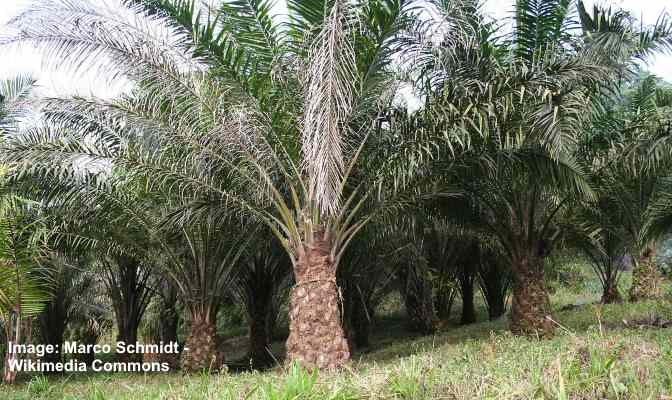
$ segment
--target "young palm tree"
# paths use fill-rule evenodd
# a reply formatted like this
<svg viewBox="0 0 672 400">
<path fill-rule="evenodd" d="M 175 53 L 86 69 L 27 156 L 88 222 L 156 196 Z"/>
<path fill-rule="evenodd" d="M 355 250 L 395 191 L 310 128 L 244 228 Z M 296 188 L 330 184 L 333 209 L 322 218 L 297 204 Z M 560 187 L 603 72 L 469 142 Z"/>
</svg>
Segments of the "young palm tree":
<svg viewBox="0 0 672 400">
<path fill-rule="evenodd" d="M 656 96 L 654 78 L 643 79 L 636 93 L 624 106 L 609 113 L 602 113 L 595 126 L 603 131 L 590 137 L 589 141 L 599 151 L 604 151 L 604 142 L 614 143 L 619 149 L 626 148 L 627 160 L 604 161 L 598 162 L 596 168 L 606 167 L 608 178 L 607 185 L 615 184 L 610 189 L 618 187 L 625 192 L 623 198 L 614 192 L 611 198 L 622 205 L 619 209 L 621 221 L 629 221 L 618 226 L 628 231 L 627 245 L 635 255 L 634 259 L 633 284 L 630 291 L 630 299 L 635 300 L 655 296 L 656 289 L 655 245 L 641 228 L 648 223 L 643 220 L 647 214 L 646 210 L 655 192 L 660 171 L 654 172 L 649 167 L 653 164 L 664 164 L 656 166 L 655 170 L 666 169 L 665 152 L 660 150 L 669 144 L 660 137 L 661 131 L 655 127 L 660 119 L 654 111 L 656 99 L 665 102 L 664 96 Z M 660 16 L 655 25 L 645 28 L 628 11 L 605 9 L 595 6 L 591 16 L 580 1 L 579 13 L 586 43 L 615 67 L 620 70 L 618 84 L 622 87 L 622 81 L 632 76 L 632 70 L 637 71 L 636 62 L 645 61 L 656 52 L 672 52 L 672 20 L 665 14 Z M 632 198 L 627 193 L 640 192 Z M 628 199 L 632 202 L 630 206 L 624 206 Z M 645 167 L 635 168 L 637 162 Z"/>
<path fill-rule="evenodd" d="M 565 235 L 569 242 L 582 251 L 588 258 L 591 266 L 598 277 L 602 286 L 601 302 L 605 304 L 620 302 L 624 299 L 619 289 L 619 281 L 632 248 L 629 244 L 627 231 L 623 226 L 619 207 L 600 192 L 598 187 L 598 198 L 596 202 L 584 204 L 579 208 L 578 215 L 573 221 L 573 227 L 567 230 L 571 233 Z"/>
<path fill-rule="evenodd" d="M 659 199 L 669 191 L 668 177 L 670 172 L 668 117 L 662 111 L 667 104 L 657 85 L 655 77 L 645 77 L 634 87 L 624 91 L 623 98 L 616 104 L 609 105 L 604 112 L 598 115 L 583 139 L 579 153 L 586 163 L 592 166 L 595 184 L 598 191 L 598 203 L 586 205 L 580 217 L 581 221 L 587 225 L 588 230 L 596 233 L 595 240 L 582 240 L 603 282 L 604 290 L 603 300 L 618 300 L 617 283 L 621 267 L 616 263 L 627 255 L 633 255 L 633 284 L 630 290 L 630 299 L 635 301 L 660 296 L 659 278 L 655 259 L 656 235 L 648 237 L 645 227 L 650 223 L 649 218 Z"/>
<path fill-rule="evenodd" d="M 244 232 L 239 224 L 220 220 L 222 216 L 200 213 L 198 218 L 191 218 L 188 224 L 175 225 L 171 215 L 183 211 L 162 198 L 154 199 L 122 178 L 104 175 L 81 181 L 72 180 L 66 184 L 60 183 L 58 177 L 43 175 L 40 186 L 33 189 L 32 194 L 48 203 L 51 213 L 60 216 L 53 224 L 58 232 L 57 236 L 75 249 L 85 248 L 95 256 L 115 312 L 120 341 L 135 343 L 142 317 L 156 290 L 151 286 L 158 276 L 169 280 L 178 292 L 187 313 L 188 335 L 181 360 L 183 369 L 190 371 L 219 368 L 224 360 L 218 349 L 218 340 L 216 332 L 216 316 L 222 302 L 235 281 L 238 260 L 247 247 L 248 240 L 256 234 L 254 229 Z M 97 224 L 92 226 L 86 221 L 97 220 Z"/>
<path fill-rule="evenodd" d="M 36 231 L 40 230 L 39 223 L 31 218 L 25 205 L 22 200 L 4 193 L 0 205 L 0 318 L 4 331 L 4 336 L 9 342 L 20 344 L 26 339 L 22 327 L 25 320 L 39 314 L 48 298 L 44 283 L 38 272 L 37 258 L 41 255 L 40 246 L 35 239 Z M 32 90 L 35 80 L 28 76 L 20 76 L 13 79 L 0 81 L 0 134 L 4 137 L 15 134 L 19 131 L 19 122 L 27 113 Z M 11 360 L 17 358 L 16 354 L 6 350 L 3 368 L 3 383 L 13 383 L 16 377 L 16 371 L 9 368 Z M 5 185 L 5 170 L 2 171 L 3 189 Z"/>
<path fill-rule="evenodd" d="M 76 257 L 85 262 L 85 269 L 97 275 L 111 304 L 116 322 L 117 340 L 127 343 L 135 343 L 138 338 L 138 328 L 154 291 L 149 285 L 151 276 L 151 251 L 155 249 L 142 224 L 125 225 L 123 220 L 130 211 L 138 208 L 120 206 L 116 202 L 131 199 L 141 201 L 124 192 L 124 185 L 115 185 L 116 192 L 108 191 L 111 185 L 109 180 L 93 178 L 85 172 L 74 169 L 67 175 L 70 179 L 42 173 L 37 180 L 34 176 L 24 176 L 17 170 L 10 177 L 11 186 L 23 195 L 39 201 L 45 220 L 53 232 L 51 242 L 66 255 Z M 123 360 L 137 360 L 138 355 L 125 353 L 116 355 Z M 36 135 L 36 130 L 29 130 L 26 135 Z M 96 225 L 89 222 L 96 221 Z"/>
<path fill-rule="evenodd" d="M 47 284 L 43 279 L 43 272 L 39 272 L 40 268 L 38 259 L 41 255 L 41 247 L 37 239 L 40 235 L 41 228 L 38 221 L 30 217 L 30 213 L 18 198 L 4 198 L 0 207 L 0 318 L 5 331 L 4 336 L 9 343 L 22 345 L 28 336 L 23 330 L 26 322 L 40 313 L 49 299 Z M 11 366 L 12 361 L 20 357 L 17 353 L 7 348 L 4 359 L 3 382 L 13 384 L 18 371 Z"/>
</svg>

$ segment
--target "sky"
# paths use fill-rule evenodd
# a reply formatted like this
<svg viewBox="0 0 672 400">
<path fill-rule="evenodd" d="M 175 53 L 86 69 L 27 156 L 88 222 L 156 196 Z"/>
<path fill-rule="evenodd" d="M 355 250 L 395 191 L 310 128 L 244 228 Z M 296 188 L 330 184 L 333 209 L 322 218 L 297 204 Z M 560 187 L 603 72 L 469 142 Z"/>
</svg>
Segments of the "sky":
<svg viewBox="0 0 672 400">
<path fill-rule="evenodd" d="M 75 74 L 66 70 L 44 65 L 42 56 L 28 45 L 17 48 L 0 47 L 0 79 L 27 73 L 35 77 L 41 94 L 50 96 L 78 94 L 111 97 L 123 90 L 124 83 L 120 82 L 112 86 L 102 77 L 95 76 L 94 72 Z M 610 4 L 633 11 L 635 15 L 643 19 L 645 24 L 653 24 L 661 13 L 665 11 L 672 13 L 672 0 L 598 0 L 600 4 Z M 7 21 L 18 14 L 26 5 L 39 0 L 0 0 L 0 32 L 1 34 Z M 650 61 L 648 68 L 651 72 L 667 80 L 672 82 L 672 55 L 663 55 Z M 510 14 L 515 0 L 486 0 L 486 11 L 495 18 L 500 19 Z M 593 0 L 586 0 L 586 5 L 592 7 Z M 282 4 L 278 7 L 278 13 L 282 12 Z"/>
</svg>

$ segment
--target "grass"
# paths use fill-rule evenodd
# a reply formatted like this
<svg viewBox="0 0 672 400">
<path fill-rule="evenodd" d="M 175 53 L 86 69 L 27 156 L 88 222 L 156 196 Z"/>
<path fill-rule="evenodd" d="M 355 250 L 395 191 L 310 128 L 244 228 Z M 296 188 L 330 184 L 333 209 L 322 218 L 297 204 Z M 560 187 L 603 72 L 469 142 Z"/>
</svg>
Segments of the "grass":
<svg viewBox="0 0 672 400">
<path fill-rule="evenodd" d="M 507 318 L 463 327 L 451 327 L 432 336 L 414 337 L 405 333 L 402 320 L 397 314 L 381 318 L 372 341 L 375 345 L 369 352 L 355 355 L 350 366 L 341 372 L 313 374 L 295 367 L 278 368 L 262 373 L 252 372 L 186 376 L 178 373 L 160 374 L 84 374 L 52 379 L 36 376 L 26 383 L 13 387 L 0 387 L 0 399 L 106 399 L 258 399 L 262 400 L 319 399 L 566 399 L 672 399 L 672 329 L 638 328 L 633 322 L 655 315 L 672 320 L 672 306 L 669 300 L 604 306 L 593 304 L 600 296 L 593 284 L 583 284 L 578 287 L 559 287 L 552 296 L 558 333 L 554 339 L 540 341 L 514 337 L 506 331 Z M 567 304 L 578 305 L 568 309 Z"/>
</svg>

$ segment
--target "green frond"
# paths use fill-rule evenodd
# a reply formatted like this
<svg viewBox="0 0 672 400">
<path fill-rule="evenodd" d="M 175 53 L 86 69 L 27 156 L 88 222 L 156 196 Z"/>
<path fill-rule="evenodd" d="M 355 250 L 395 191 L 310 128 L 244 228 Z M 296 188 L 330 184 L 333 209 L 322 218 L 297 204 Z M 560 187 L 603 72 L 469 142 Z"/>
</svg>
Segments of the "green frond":
<svg viewBox="0 0 672 400">
<path fill-rule="evenodd" d="M 30 107 L 31 94 L 35 84 L 35 79 L 27 75 L 24 75 L 0 81 L 0 135 L 4 135 L 16 133 L 18 124 L 21 118 L 26 115 Z"/>
<path fill-rule="evenodd" d="M 513 40 L 517 57 L 530 63 L 534 61 L 538 52 L 544 52 L 550 47 L 554 47 L 568 39 L 568 32 L 575 23 L 571 18 L 570 8 L 571 0 L 517 0 L 515 11 L 515 25 L 513 35 Z"/>
</svg>

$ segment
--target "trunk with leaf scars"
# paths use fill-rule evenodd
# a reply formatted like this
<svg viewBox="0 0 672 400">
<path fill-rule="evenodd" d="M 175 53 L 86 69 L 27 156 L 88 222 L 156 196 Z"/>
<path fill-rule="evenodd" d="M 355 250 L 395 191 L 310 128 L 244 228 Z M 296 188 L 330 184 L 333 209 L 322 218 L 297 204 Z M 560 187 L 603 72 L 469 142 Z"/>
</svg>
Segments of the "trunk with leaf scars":
<svg viewBox="0 0 672 400">
<path fill-rule="evenodd" d="M 219 343 L 216 332 L 215 314 L 208 311 L 198 310 L 193 310 L 190 312 L 189 331 L 181 356 L 181 366 L 183 370 L 187 372 L 210 371 L 216 371 L 223 365 L 224 361 L 223 355 L 218 348 Z"/>
<path fill-rule="evenodd" d="M 534 337 L 552 337 L 554 333 L 554 326 L 551 320 L 551 310 L 549 297 L 545 282 L 542 259 L 535 255 L 527 255 L 513 261 L 514 281 L 511 320 L 511 330 L 513 334 Z"/>
<path fill-rule="evenodd" d="M 333 369 L 341 367 L 350 359 L 351 351 L 341 321 L 339 289 L 336 282 L 336 267 L 330 257 L 331 245 L 325 240 L 316 239 L 312 246 L 305 245 L 294 267 L 296 283 L 290 295 L 289 315 L 290 333 L 287 343 L 287 358 L 289 362 L 297 362 L 307 368 Z"/>
<path fill-rule="evenodd" d="M 16 354 L 11 354 L 8 352 L 6 352 L 5 357 L 4 367 L 3 374 L 3 382 L 6 384 L 13 384 L 16 379 L 17 372 L 10 369 L 10 364 L 12 360 L 16 358 Z"/>
<path fill-rule="evenodd" d="M 632 284 L 629 295 L 631 301 L 635 302 L 639 301 L 648 300 L 659 299 L 662 294 L 660 284 L 661 279 L 655 260 L 655 248 L 649 247 L 644 250 L 635 264 L 632 273 Z"/>
</svg>

